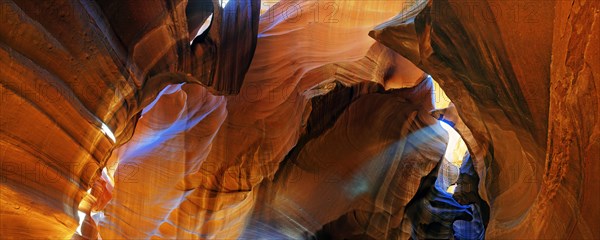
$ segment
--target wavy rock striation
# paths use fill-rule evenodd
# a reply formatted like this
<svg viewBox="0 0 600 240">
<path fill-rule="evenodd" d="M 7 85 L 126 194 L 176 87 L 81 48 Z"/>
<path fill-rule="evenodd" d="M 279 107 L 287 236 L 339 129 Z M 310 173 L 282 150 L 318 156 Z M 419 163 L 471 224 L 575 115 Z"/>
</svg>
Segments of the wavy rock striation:
<svg viewBox="0 0 600 240">
<path fill-rule="evenodd" d="M 465 238 L 516 239 L 531 238 L 600 239 L 599 177 L 600 131 L 600 1 L 459 1 L 455 0 L 415 1 L 278 1 L 275 5 L 257 0 L 142 0 L 120 1 L 64 0 L 48 1 L 0 0 L 0 238 L 23 239 L 39 238 L 108 239 L 122 238 L 217 239 L 272 237 L 277 238 Z M 470 152 L 457 176 L 443 156 L 449 138 L 437 120 L 451 121 L 468 146 Z M 431 74 L 454 103 L 446 109 L 433 109 Z M 457 179 L 457 187 L 453 198 L 444 190 Z"/>
<path fill-rule="evenodd" d="M 552 4 L 534 5 L 536 12 L 516 23 L 506 14 L 501 14 L 501 9 L 507 9 L 511 2 L 480 2 L 472 5 L 471 15 L 464 17 L 464 4 L 456 1 L 433 1 L 420 5 L 419 10 L 402 14 L 372 31 L 371 36 L 408 58 L 435 78 L 454 102 L 462 120 L 474 138 L 466 141 L 470 148 L 487 149 L 481 156 L 473 154 L 474 163 L 481 180 L 479 190 L 482 197 L 491 205 L 491 215 L 486 235 L 490 238 L 595 238 L 600 234 L 589 226 L 598 225 L 598 208 L 587 207 L 591 199 L 600 200 L 598 194 L 587 188 L 598 170 L 594 155 L 598 150 L 597 100 L 599 95 L 594 86 L 599 81 L 593 72 L 597 72 L 597 60 L 591 60 L 599 31 L 596 22 L 598 18 L 598 2 L 557 2 L 555 11 Z M 586 111 L 593 113 L 588 116 L 580 115 Z"/>
</svg>

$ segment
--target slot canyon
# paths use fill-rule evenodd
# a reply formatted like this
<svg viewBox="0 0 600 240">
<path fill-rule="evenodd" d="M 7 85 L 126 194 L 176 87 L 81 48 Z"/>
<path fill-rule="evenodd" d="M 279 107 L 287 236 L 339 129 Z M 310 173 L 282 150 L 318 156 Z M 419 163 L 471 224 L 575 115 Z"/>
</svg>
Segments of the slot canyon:
<svg viewBox="0 0 600 240">
<path fill-rule="evenodd" d="M 600 239 L 600 0 L 119 0 L 0 0 L 0 239 L 558 239 Z"/>
</svg>

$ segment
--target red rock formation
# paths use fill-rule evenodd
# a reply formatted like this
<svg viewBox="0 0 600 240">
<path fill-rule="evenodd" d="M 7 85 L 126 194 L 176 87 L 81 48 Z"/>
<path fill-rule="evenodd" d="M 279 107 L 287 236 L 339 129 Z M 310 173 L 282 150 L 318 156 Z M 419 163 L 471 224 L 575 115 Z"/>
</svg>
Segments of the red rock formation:
<svg viewBox="0 0 600 240">
<path fill-rule="evenodd" d="M 364 34 L 378 23 L 394 15 L 395 11 L 383 2 L 341 2 L 336 5 L 340 15 L 345 17 L 346 23 L 315 24 L 309 25 L 308 21 L 315 20 L 309 15 L 299 15 L 297 19 L 285 19 L 290 3 L 276 5 L 271 8 L 273 15 L 267 14 L 262 16 L 256 56 L 270 56 L 262 58 L 254 58 L 240 93 L 227 99 L 227 117 L 214 138 L 209 152 L 200 152 L 208 155 L 205 160 L 191 155 L 181 158 L 199 165 L 199 170 L 193 171 L 183 168 L 176 170 L 195 172 L 179 180 L 178 189 L 188 190 L 185 196 L 172 194 L 171 198 L 181 199 L 173 206 L 164 206 L 166 212 L 138 211 L 127 214 L 119 213 L 135 207 L 141 199 L 155 199 L 131 195 L 115 200 L 113 205 L 104 213 L 117 215 L 125 222 L 140 219 L 150 219 L 158 222 L 146 222 L 146 227 L 124 229 L 123 224 L 114 224 L 110 218 L 99 222 L 105 227 L 107 236 L 136 237 L 154 236 L 167 237 L 188 237 L 195 234 L 204 237 L 229 238 L 237 236 L 243 229 L 254 203 L 254 189 L 265 178 L 274 175 L 280 162 L 296 142 L 301 129 L 299 125 L 304 116 L 308 97 L 313 95 L 320 83 L 332 79 L 327 75 L 318 75 L 313 71 L 328 71 L 332 74 L 350 74 L 374 65 L 361 65 L 361 58 L 365 57 L 374 41 Z M 281 51 L 281 44 L 287 41 L 295 41 L 293 48 L 308 51 Z M 120 186 L 115 198 L 119 198 L 118 192 L 132 192 L 140 186 L 132 184 Z M 140 168 L 158 172 L 164 171 L 144 165 L 146 161 L 139 159 Z M 375 54 L 391 53 L 376 45 L 370 53 Z M 161 159 L 151 160 L 154 151 L 165 151 L 157 148 L 147 150 L 148 162 Z M 187 139 L 186 127 L 175 133 Z M 310 8 L 310 1 L 296 6 L 302 9 Z M 346 35 L 346 38 L 332 39 L 328 36 Z M 356 65 L 349 65 L 340 61 L 358 61 Z M 147 190 L 156 194 L 167 195 L 164 191 Z M 171 147 L 177 152 L 183 145 L 177 144 Z M 161 225 L 161 219 L 169 220 L 172 224 Z M 120 161 L 127 161 L 128 156 L 119 157 Z M 378 78 L 366 75 L 367 81 Z M 129 148 L 135 148 L 136 143 L 132 142 Z M 398 9 L 402 2 L 396 2 Z M 357 9 L 371 9 L 364 12 Z M 388 68 L 381 67 L 381 72 Z M 378 73 L 379 79 L 384 74 Z M 172 106 L 164 107 L 178 109 Z M 158 229 L 151 228 L 160 225 Z"/>
<path fill-rule="evenodd" d="M 119 162 L 115 174 L 115 187 L 112 200 L 98 217 L 100 231 L 103 238 L 133 237 L 148 238 L 155 236 L 166 238 L 183 237 L 191 237 L 184 234 L 189 227 L 188 222 L 196 212 L 186 199 L 191 199 L 190 192 L 194 189 L 187 186 L 192 181 L 200 181 L 204 179 L 197 172 L 213 146 L 212 141 L 227 115 L 225 97 L 215 96 L 199 85 L 186 84 L 169 86 L 160 94 L 159 98 L 146 109 L 136 128 L 136 133 L 130 141 L 112 155 Z M 180 207 L 182 211 L 174 211 Z M 127 224 L 133 222 L 137 225 Z"/>
<path fill-rule="evenodd" d="M 444 231 L 428 233 L 413 223 L 436 224 L 435 214 L 417 214 L 428 209 L 452 210 L 436 205 L 450 198 L 420 180 L 437 176 L 432 170 L 442 159 L 445 137 L 434 118 L 451 120 L 468 146 L 478 178 L 459 181 L 478 181 L 478 204 L 490 204 L 486 238 L 600 238 L 599 179 L 600 130 L 599 99 L 600 3 L 596 1 L 487 1 L 469 2 L 450 0 L 420 1 L 281 1 L 259 16 L 260 0 L 232 0 L 224 6 L 217 0 L 48 1 L 2 0 L 0 4 L 0 238 L 177 238 L 237 238 L 266 226 L 287 229 L 282 236 L 305 237 L 321 236 L 387 238 L 399 236 L 449 236 L 453 215 L 443 216 Z M 424 87 L 424 71 L 436 79 L 455 105 L 435 112 L 429 102 L 430 88 Z M 456 199 L 477 194 L 464 186 L 458 187 Z M 86 214 L 80 233 L 75 234 L 78 210 Z M 300 172 L 314 177 L 292 178 Z"/>
<path fill-rule="evenodd" d="M 455 103 L 461 118 L 474 138 L 467 137 L 467 144 L 474 142 L 488 152 L 474 159 L 479 173 L 485 180 L 480 182 L 480 193 L 490 202 L 491 216 L 487 238 L 548 238 L 597 238 L 600 233 L 590 226 L 598 225 L 598 208 L 586 207 L 592 201 L 600 201 L 599 196 L 589 183 L 593 178 L 591 172 L 598 171 L 595 154 L 598 150 L 597 99 L 599 95 L 592 84 L 599 82 L 592 73 L 599 60 L 588 58 L 598 50 L 594 40 L 600 33 L 596 24 L 599 6 L 596 1 L 581 3 L 556 2 L 556 17 L 552 11 L 552 3 L 534 8 L 540 13 L 515 25 L 507 15 L 500 14 L 499 9 L 506 9 L 511 3 L 494 3 L 482 2 L 473 5 L 473 20 L 460 15 L 464 4 L 452 1 L 433 1 L 411 14 L 406 14 L 380 26 L 371 33 L 375 38 L 404 55 L 437 79 Z M 491 16 L 493 21 L 490 25 L 484 21 L 483 16 Z M 581 115 L 584 108 L 592 115 Z M 569 78 L 585 80 L 570 82 Z M 576 127 L 579 122 L 587 129 Z M 412 17 L 415 21 L 403 21 Z M 576 37 L 569 35 L 577 31 Z M 404 43 L 408 38 L 411 44 Z M 550 29 L 554 21 L 554 30 Z"/>
<path fill-rule="evenodd" d="M 195 61 L 190 50 L 188 30 L 186 24 L 185 1 L 150 2 L 144 1 L 113 2 L 67 1 L 39 2 L 35 1 L 1 1 L 2 19 L 0 24 L 2 97 L 1 107 L 2 133 L 2 233 L 7 236 L 19 238 L 46 236 L 52 238 L 70 237 L 77 226 L 76 215 L 79 203 L 100 173 L 113 149 L 130 139 L 142 108 L 154 100 L 159 91 L 170 83 L 192 82 L 201 83 L 196 78 L 190 77 L 191 67 Z M 221 65 L 219 69 L 205 68 L 209 72 L 232 72 L 230 68 Z M 220 49 L 222 44 L 215 44 L 213 48 Z M 244 69 L 235 69 L 243 75 Z"/>
<path fill-rule="evenodd" d="M 74 2 L 1 1 L 2 19 L 0 26 L 1 51 L 0 58 L 2 65 L 0 69 L 2 96 L 1 107 L 2 181 L 1 188 L 2 202 L 1 227 L 3 236 L 14 238 L 37 238 L 41 236 L 52 238 L 70 237 L 77 226 L 77 207 L 116 143 L 101 131 L 104 123 L 115 134 L 117 143 L 123 142 L 131 135 L 135 121 L 130 121 L 136 105 L 137 76 L 130 76 L 128 72 L 136 67 L 126 67 L 124 54 L 112 46 L 115 42 L 112 32 L 97 15 L 97 7 Z"/>
<path fill-rule="evenodd" d="M 531 222 L 539 236 L 552 236 L 576 239 L 591 239 L 600 237 L 600 230 L 596 227 L 600 222 L 600 209 L 597 205 L 600 200 L 600 191 L 598 191 L 600 164 L 598 157 L 600 153 L 600 91 L 598 87 L 600 82 L 600 62 L 597 57 L 600 53 L 600 2 L 594 1 L 583 2 L 573 1 L 566 1 L 556 3 L 553 45 L 553 55 L 551 69 L 548 141 L 544 173 L 537 205 L 533 208 L 537 213 Z"/>
<path fill-rule="evenodd" d="M 331 126 L 324 128 L 319 136 L 306 139 L 304 144 L 296 146 L 277 178 L 265 191 L 267 204 L 258 210 L 259 217 L 253 221 L 274 226 L 288 238 L 298 238 L 305 231 L 311 233 L 317 231 L 322 226 L 339 218 L 336 222 L 326 226 L 327 234 L 337 239 L 361 236 L 376 239 L 392 237 L 392 231 L 399 231 L 404 214 L 404 208 L 416 192 L 421 178 L 426 176 L 436 165 L 443 156 L 447 139 L 446 133 L 428 113 L 433 108 L 431 96 L 432 82 L 428 79 L 411 89 L 394 90 L 385 92 L 381 89 L 361 94 L 346 107 L 339 115 Z M 354 91 L 350 88 L 338 91 L 328 99 L 320 103 L 322 109 L 329 109 L 343 101 L 345 96 L 344 91 Z M 323 119 L 321 114 L 310 115 L 313 122 L 318 122 Z M 366 106 L 379 106 L 372 109 Z M 310 121 L 308 127 L 314 127 Z"/>
</svg>

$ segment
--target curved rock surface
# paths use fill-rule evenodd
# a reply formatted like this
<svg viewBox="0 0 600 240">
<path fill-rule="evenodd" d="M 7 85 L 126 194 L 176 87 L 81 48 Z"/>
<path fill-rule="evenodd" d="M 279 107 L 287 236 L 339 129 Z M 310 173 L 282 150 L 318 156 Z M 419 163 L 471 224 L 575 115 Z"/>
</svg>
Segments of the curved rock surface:
<svg viewBox="0 0 600 240">
<path fill-rule="evenodd" d="M 62 238 L 85 239 L 149 238 L 162 239 L 303 238 L 365 239 L 450 238 L 529 239 L 533 238 L 600 239 L 599 175 L 600 135 L 600 1 L 465 1 L 447 0 L 323 1 L 197 0 L 65 1 L 1 0 L 0 13 L 0 239 Z M 449 122 L 464 140 L 470 152 L 457 174 L 443 157 L 449 137 L 437 120 Z M 438 82 L 453 102 L 447 109 L 436 109 L 432 103 L 433 85 L 430 76 Z M 457 184 L 453 197 L 448 187 Z"/>
<path fill-rule="evenodd" d="M 342 74 L 353 76 L 355 72 L 364 75 L 366 80 L 383 82 L 384 70 L 397 65 L 390 57 L 396 54 L 379 45 L 371 46 L 376 42 L 364 34 L 378 23 L 394 15 L 396 11 L 389 8 L 389 3 L 341 1 L 334 4 L 341 17 L 345 16 L 345 22 L 322 24 L 308 24 L 314 16 L 300 15 L 294 19 L 286 19 L 290 6 L 308 10 L 311 3 L 283 2 L 270 8 L 273 14 L 262 14 L 255 56 L 270 56 L 265 58 L 254 58 L 239 94 L 226 98 L 227 115 L 213 139 L 204 139 L 213 146 L 209 150 L 197 153 L 208 155 L 199 158 L 190 154 L 177 159 L 188 163 L 188 168 L 176 167 L 160 168 L 145 166 L 146 162 L 164 162 L 154 151 L 165 152 L 162 148 L 147 149 L 147 161 L 142 157 L 134 161 L 144 171 L 143 175 L 157 176 L 163 171 L 174 175 L 175 189 L 151 189 L 145 190 L 151 195 L 146 198 L 131 194 L 119 197 L 118 193 L 134 192 L 141 187 L 134 184 L 122 185 L 104 215 L 111 214 L 120 218 L 100 219 L 100 234 L 109 237 L 142 237 L 188 238 L 194 236 L 205 238 L 234 238 L 242 232 L 256 199 L 254 189 L 265 178 L 273 176 L 280 162 L 297 141 L 300 131 L 300 123 L 306 112 L 307 98 L 327 87 L 320 84 L 336 79 L 335 75 Z M 173 205 L 160 205 L 164 212 L 144 211 L 128 211 L 141 205 L 138 201 L 154 201 L 156 195 L 168 196 Z M 386 58 L 387 64 L 380 67 L 377 74 L 370 73 L 368 69 L 377 65 L 361 59 L 370 58 Z M 123 229 L 124 225 L 112 221 L 129 222 L 143 221 L 146 227 Z M 186 138 L 188 129 L 195 127 L 173 129 L 173 134 Z M 287 51 L 280 51 L 281 44 L 292 39 L 296 43 Z M 186 141 L 168 146 L 174 151 L 180 152 Z M 396 80 L 390 76 L 390 82 L 401 81 L 403 74 L 397 73 Z M 139 143 L 132 140 L 126 149 L 134 149 Z M 128 162 L 128 156 L 120 156 L 119 162 Z M 170 104 L 157 108 L 178 109 Z M 392 1 L 398 8 L 402 6 L 403 1 Z M 157 110 L 167 115 L 158 118 L 168 117 L 171 113 Z M 164 123 L 163 128 L 169 128 L 170 123 Z M 333 39 L 328 36 L 345 36 Z M 199 169 L 189 168 L 197 164 Z M 308 49 L 299 52 L 293 49 Z M 280 121 L 285 117 L 288 121 Z"/>
<path fill-rule="evenodd" d="M 499 11 L 510 6 L 509 2 L 482 2 L 471 5 L 473 19 L 463 17 L 464 4 L 454 1 L 423 2 L 419 11 L 401 14 L 393 20 L 381 25 L 371 32 L 371 36 L 405 56 L 439 81 L 455 104 L 459 114 L 474 139 L 466 140 L 468 145 L 474 141 L 479 149 L 488 149 L 480 156 L 474 155 L 474 163 L 482 180 L 479 187 L 480 193 L 490 204 L 491 214 L 486 236 L 490 238 L 521 238 L 525 236 L 533 238 L 596 238 L 600 233 L 589 226 L 597 225 L 599 208 L 587 207 L 591 199 L 600 200 L 600 196 L 589 184 L 599 167 L 594 157 L 599 148 L 597 116 L 597 100 L 599 95 L 596 90 L 597 76 L 590 74 L 599 60 L 590 58 L 597 50 L 595 40 L 600 33 L 597 25 L 599 2 L 557 2 L 553 4 L 535 5 L 537 15 L 515 25 L 510 16 Z M 565 107 L 581 111 L 584 104 L 591 115 L 569 114 Z M 588 129 L 583 130 L 574 123 L 586 122 Z M 486 22 L 484 17 L 493 17 L 492 25 Z M 454 37 L 458 32 L 461 37 Z"/>
<path fill-rule="evenodd" d="M 347 100 L 349 92 L 357 92 L 354 98 L 319 136 L 306 139 L 291 152 L 282 168 L 273 182 L 265 184 L 261 190 L 263 204 L 256 210 L 247 234 L 249 238 L 261 236 L 258 230 L 264 225 L 278 229 L 269 233 L 286 238 L 300 238 L 304 233 L 312 234 L 325 225 L 318 235 L 325 235 L 338 239 L 362 236 L 377 239 L 386 238 L 389 231 L 400 226 L 405 206 L 416 192 L 421 178 L 427 175 L 443 157 L 447 134 L 429 114 L 432 107 L 432 79 L 426 79 L 414 88 L 384 91 L 381 87 L 361 92 L 362 86 L 335 90 L 317 102 L 313 101 L 313 108 L 329 109 Z M 317 122 L 324 117 L 317 113 L 310 117 L 308 128 L 315 129 L 312 121 Z M 366 107 L 373 105 L 380 106 L 376 108 Z"/>
</svg>

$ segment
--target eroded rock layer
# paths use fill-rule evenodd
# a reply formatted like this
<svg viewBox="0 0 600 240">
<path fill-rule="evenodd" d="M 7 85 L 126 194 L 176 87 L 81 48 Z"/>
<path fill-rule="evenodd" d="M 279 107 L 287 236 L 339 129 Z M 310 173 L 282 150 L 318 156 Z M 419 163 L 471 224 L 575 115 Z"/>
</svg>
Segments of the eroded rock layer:
<svg viewBox="0 0 600 240">
<path fill-rule="evenodd" d="M 0 238 L 26 239 L 37 238 L 111 239 L 122 238 L 198 239 L 269 238 L 358 238 L 362 239 L 449 238 L 527 239 L 531 238 L 600 239 L 599 177 L 600 131 L 600 1 L 466 1 L 451 0 L 321 1 L 199 0 L 136 0 L 126 1 L 58 0 L 50 1 L 0 0 Z M 443 156 L 449 138 L 438 120 L 449 122 L 463 138 L 470 152 L 458 174 Z M 435 110 L 432 101 L 432 75 L 453 102 L 447 109 Z M 453 197 L 446 188 L 457 183 Z"/>
<path fill-rule="evenodd" d="M 432 1 L 421 6 L 421 11 L 405 13 L 375 29 L 370 35 L 408 58 L 438 80 L 448 95 L 454 102 L 462 120 L 468 128 L 479 148 L 488 149 L 481 157 L 474 155 L 476 168 L 481 177 L 480 193 L 490 203 L 491 214 L 486 237 L 493 238 L 549 237 L 554 238 L 595 238 L 600 234 L 588 226 L 598 225 L 598 208 L 586 207 L 590 199 L 600 200 L 597 191 L 582 186 L 592 179 L 598 169 L 595 153 L 598 149 L 598 106 L 597 77 L 591 73 L 599 60 L 586 58 L 598 50 L 595 40 L 600 33 L 596 24 L 598 17 L 598 2 L 557 2 L 554 14 L 551 3 L 536 8 L 538 14 L 528 22 L 513 23 L 510 17 L 498 10 L 508 8 L 512 2 L 480 2 L 472 5 L 472 18 L 464 17 L 464 3 L 457 1 Z M 586 121 L 588 129 L 577 132 L 577 123 Z M 485 21 L 485 16 L 493 18 L 491 24 Z M 541 94 L 532 90 L 540 88 Z M 577 77 L 585 80 L 574 81 Z M 588 115 L 578 111 L 588 111 Z"/>
<path fill-rule="evenodd" d="M 174 201 L 163 213 L 136 211 L 123 214 L 118 213 L 138 206 L 141 198 L 132 194 L 116 196 L 104 213 L 119 217 L 122 222 L 148 220 L 148 228 L 124 230 L 122 224 L 113 224 L 111 219 L 100 219 L 101 235 L 125 237 L 185 237 L 192 236 L 226 238 L 236 237 L 242 230 L 254 204 L 254 188 L 266 177 L 273 176 L 280 162 L 296 142 L 299 134 L 301 121 L 309 112 L 305 111 L 308 98 L 327 91 L 328 86 L 321 84 L 333 81 L 336 75 L 346 76 L 350 81 L 339 80 L 348 84 L 358 81 L 347 76 L 359 75 L 364 76 L 364 80 L 383 82 L 384 71 L 397 65 L 394 60 L 400 57 L 381 45 L 373 45 L 374 41 L 364 34 L 378 23 L 394 15 L 396 10 L 388 8 L 390 3 L 400 8 L 404 1 L 378 2 L 364 2 L 342 1 L 334 5 L 341 16 L 345 16 L 346 23 L 308 24 L 313 18 L 309 15 L 300 15 L 292 21 L 286 18 L 286 9 L 293 7 L 309 9 L 311 2 L 277 4 L 270 9 L 273 14 L 262 15 L 255 56 L 271 56 L 263 58 L 254 58 L 239 94 L 226 98 L 227 116 L 213 139 L 207 139 L 212 145 L 205 158 L 197 158 L 192 155 L 183 156 L 180 160 L 187 159 L 190 163 L 199 165 L 199 170 L 183 173 L 187 169 L 166 167 L 180 180 L 173 179 L 180 185 L 174 186 L 189 192 L 173 192 L 168 198 Z M 160 148 L 151 148 L 147 150 L 148 161 L 138 160 L 140 168 L 152 175 L 160 173 L 163 169 L 145 166 L 145 162 L 158 162 L 160 158 L 154 151 L 165 152 Z M 291 47 L 308 51 L 281 51 L 280 46 L 287 41 L 296 41 Z M 120 185 L 118 192 L 135 192 L 139 187 L 134 184 Z M 172 190 L 150 189 L 151 196 L 143 201 L 154 201 L 152 196 L 163 195 Z M 171 133 L 180 136 L 188 135 L 187 128 L 180 128 Z M 403 79 L 401 72 L 390 77 L 390 83 Z M 183 147 L 184 142 L 168 146 L 176 152 Z M 185 223 L 173 223 L 171 216 L 185 219 Z M 142 140 L 129 143 L 127 149 L 134 149 Z M 129 156 L 124 155 L 118 159 L 127 163 Z M 423 74 L 417 68 L 406 72 L 410 74 L 417 70 L 417 75 Z M 377 71 L 369 71 L 369 68 L 379 66 Z M 163 104 L 161 108 L 178 108 Z M 127 169 L 118 167 L 116 174 Z M 167 121 L 162 128 L 167 128 L 171 125 Z M 335 39 L 328 36 L 346 36 Z M 168 225 L 161 225 L 161 221 L 166 221 Z M 381 63 L 371 59 L 382 59 Z M 171 118 L 167 115 L 158 118 Z"/>
<path fill-rule="evenodd" d="M 304 143 L 292 151 L 273 183 L 266 183 L 261 190 L 263 205 L 257 208 L 252 223 L 247 230 L 248 237 L 259 237 L 261 227 L 272 226 L 275 230 L 268 234 L 288 238 L 298 238 L 306 234 L 311 235 L 325 225 L 317 237 L 329 236 L 338 239 L 362 237 L 377 239 L 393 238 L 392 231 L 400 229 L 405 207 L 417 191 L 421 178 L 425 176 L 442 160 L 448 135 L 428 112 L 432 109 L 432 82 L 430 77 L 413 88 L 385 91 L 381 88 L 360 86 L 334 90 L 318 101 L 313 101 L 313 109 L 328 109 L 338 105 L 346 105 L 330 126 L 326 127 L 318 137 L 306 138 Z M 313 114 L 309 120 L 309 137 L 317 119 L 324 119 L 322 114 Z M 350 99 L 350 105 L 343 104 Z M 374 104 L 377 108 L 368 108 Z"/>
</svg>

